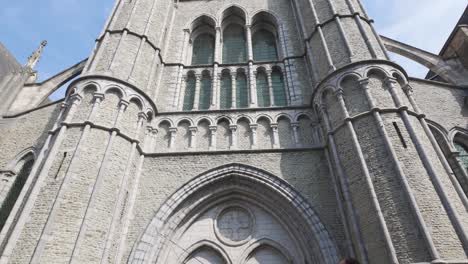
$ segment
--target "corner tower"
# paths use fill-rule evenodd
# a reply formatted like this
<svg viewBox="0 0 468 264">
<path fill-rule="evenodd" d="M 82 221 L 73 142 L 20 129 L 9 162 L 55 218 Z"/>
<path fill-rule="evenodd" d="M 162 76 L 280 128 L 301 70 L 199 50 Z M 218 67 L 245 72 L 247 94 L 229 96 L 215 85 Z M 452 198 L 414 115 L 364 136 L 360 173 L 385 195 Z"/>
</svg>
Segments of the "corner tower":
<svg viewBox="0 0 468 264">
<path fill-rule="evenodd" d="M 389 60 L 382 42 L 373 27 L 359 0 L 314 0 L 310 1 L 295 1 L 301 23 L 315 87 L 312 103 L 320 118 L 333 168 L 345 205 L 349 228 L 356 254 L 364 263 L 413 263 L 417 262 L 448 263 L 466 260 L 468 245 L 467 199 L 428 127 L 424 114 L 419 109 L 412 95 L 412 89 L 402 68 Z"/>
<path fill-rule="evenodd" d="M 174 5 L 172 1 L 142 0 L 138 1 L 118 0 L 90 57 L 81 76 L 70 85 L 59 116 L 39 155 L 26 185 L 30 189 L 19 198 L 2 233 L 1 263 L 61 263 L 65 262 L 80 263 L 115 262 L 122 243 L 122 237 L 128 221 L 128 203 L 135 194 L 138 176 L 144 156 L 141 155 L 153 134 L 147 127 L 156 112 L 156 108 L 151 98 L 153 85 L 161 65 L 160 52 L 163 44 L 165 28 L 170 23 Z"/>
</svg>

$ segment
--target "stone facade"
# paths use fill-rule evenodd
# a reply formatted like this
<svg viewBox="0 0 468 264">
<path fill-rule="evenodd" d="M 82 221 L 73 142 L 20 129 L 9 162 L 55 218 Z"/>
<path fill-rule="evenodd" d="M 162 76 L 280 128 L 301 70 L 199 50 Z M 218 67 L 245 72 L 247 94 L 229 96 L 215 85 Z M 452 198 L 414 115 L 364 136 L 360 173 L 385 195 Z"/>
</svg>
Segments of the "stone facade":
<svg viewBox="0 0 468 264">
<path fill-rule="evenodd" d="M 408 77 L 403 68 L 388 59 L 387 49 L 428 59 L 435 58 L 392 40 L 378 35 L 359 0 L 212 0 L 118 0 L 89 58 L 42 83 L 35 83 L 23 76 L 19 85 L 0 86 L 0 93 L 8 93 L 8 105 L 0 120 L 0 221 L 0 263 L 269 263 L 338 263 L 341 258 L 352 255 L 363 263 L 468 263 L 468 176 L 458 146 L 468 147 L 467 90 L 460 65 L 430 69 L 447 78 L 445 83 Z M 243 32 L 245 61 L 227 63 L 227 32 L 230 25 L 239 25 Z M 276 60 L 256 60 L 255 35 L 262 30 L 269 30 L 275 38 Z M 213 37 L 212 62 L 200 66 L 193 62 L 197 52 L 195 42 L 203 33 Z M 57 86 L 78 75 L 68 88 L 66 98 L 56 103 L 40 104 Z M 42 51 L 42 46 L 25 67 L 31 73 Z M 190 109 L 186 109 L 187 98 L 191 98 Z M 237 103 L 242 97 L 246 106 Z"/>
</svg>

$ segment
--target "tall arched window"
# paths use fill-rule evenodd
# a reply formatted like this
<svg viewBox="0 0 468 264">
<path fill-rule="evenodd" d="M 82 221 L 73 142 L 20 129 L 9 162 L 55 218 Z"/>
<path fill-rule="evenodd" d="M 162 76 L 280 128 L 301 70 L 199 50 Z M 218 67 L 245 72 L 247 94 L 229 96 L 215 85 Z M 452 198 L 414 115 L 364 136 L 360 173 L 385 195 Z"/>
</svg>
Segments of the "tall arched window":
<svg viewBox="0 0 468 264">
<path fill-rule="evenodd" d="M 215 39 L 211 34 L 205 33 L 206 34 L 202 34 L 196 38 L 193 44 L 192 63 L 192 65 L 213 64 L 214 59 Z"/>
<path fill-rule="evenodd" d="M 227 64 L 232 63 L 241 63 L 246 62 L 246 40 L 245 33 L 243 27 L 237 24 L 231 24 L 224 30 L 223 39 L 223 63 Z"/>
<path fill-rule="evenodd" d="M 270 106 L 270 99 L 268 82 L 266 73 L 262 71 L 259 71 L 257 75 L 256 81 L 257 91 L 257 98 L 258 106 L 261 107 L 265 107 Z"/>
<path fill-rule="evenodd" d="M 248 89 L 247 80 L 246 76 L 244 72 L 238 72 L 236 80 L 236 107 L 239 108 L 247 108 L 248 106 Z"/>
<path fill-rule="evenodd" d="M 230 74 L 226 71 L 222 73 L 221 81 L 220 98 L 220 108 L 223 109 L 227 109 L 231 108 L 232 104 L 232 80 Z"/>
<path fill-rule="evenodd" d="M 206 73 L 204 73 L 201 80 L 200 86 L 199 109 L 201 110 L 205 110 L 209 109 L 211 101 L 211 95 L 212 81 L 210 75 Z"/>
<path fill-rule="evenodd" d="M 282 74 L 279 70 L 275 69 L 272 73 L 272 85 L 274 97 L 274 102 L 275 106 L 286 106 L 287 104 L 286 92 L 285 89 L 284 82 Z"/>
<path fill-rule="evenodd" d="M 195 96 L 196 82 L 195 76 L 193 74 L 189 74 L 191 75 L 187 76 L 185 92 L 184 96 L 183 109 L 184 111 L 188 111 L 193 109 Z"/>
<path fill-rule="evenodd" d="M 464 169 L 468 172 L 468 148 L 461 144 L 457 142 L 454 143 L 455 147 L 459 153 L 458 157 L 457 158 L 460 163 Z"/>
<path fill-rule="evenodd" d="M 255 61 L 276 61 L 278 58 L 277 52 L 276 41 L 274 34 L 266 30 L 262 29 L 254 34 L 252 38 L 253 52 L 253 56 Z"/>
<path fill-rule="evenodd" d="M 32 167 L 34 163 L 34 158 L 33 154 L 27 154 L 18 164 L 17 173 L 14 179 L 10 189 L 7 194 L 1 205 L 0 212 L 0 230 L 2 229 L 16 202 L 26 182 L 31 171 Z"/>
</svg>

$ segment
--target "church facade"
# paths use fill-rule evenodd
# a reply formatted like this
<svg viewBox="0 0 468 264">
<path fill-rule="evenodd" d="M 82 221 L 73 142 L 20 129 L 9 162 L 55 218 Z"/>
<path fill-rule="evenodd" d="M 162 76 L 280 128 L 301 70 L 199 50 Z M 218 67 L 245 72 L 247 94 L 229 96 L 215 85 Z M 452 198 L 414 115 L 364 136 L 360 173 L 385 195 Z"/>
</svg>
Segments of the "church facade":
<svg viewBox="0 0 468 264">
<path fill-rule="evenodd" d="M 20 65 L 2 45 L 0 51 L 0 263 L 106 263 L 217 264 L 334 264 L 351 255 L 362 263 L 468 263 L 468 25 L 468 11 L 461 19 L 440 55 L 435 55 L 379 35 L 360 0 L 116 0 L 115 6 L 89 57 L 44 82 L 37 82 L 35 68 L 46 42 L 33 54 L 26 65 Z M 432 71 L 428 79 L 410 78 L 402 67 L 390 60 L 389 51 L 401 54 L 427 66 Z M 65 99 L 50 103 L 46 97 L 70 79 Z"/>
</svg>

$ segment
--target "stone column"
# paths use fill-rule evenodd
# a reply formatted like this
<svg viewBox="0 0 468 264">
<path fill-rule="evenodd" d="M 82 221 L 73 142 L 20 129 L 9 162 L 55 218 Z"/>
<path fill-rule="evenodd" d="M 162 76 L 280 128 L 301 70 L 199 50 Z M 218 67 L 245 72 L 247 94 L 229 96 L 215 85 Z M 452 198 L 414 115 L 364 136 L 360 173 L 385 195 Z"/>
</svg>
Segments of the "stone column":
<svg viewBox="0 0 468 264">
<path fill-rule="evenodd" d="M 229 128 L 231 132 L 231 136 L 230 149 L 233 150 L 237 149 L 237 125 L 230 125 Z"/>
<path fill-rule="evenodd" d="M 267 70 L 266 72 L 267 76 L 267 80 L 268 84 L 269 94 L 270 106 L 275 106 L 274 100 L 274 96 L 272 82 L 272 70 Z"/>
<path fill-rule="evenodd" d="M 199 74 L 197 74 L 195 75 L 196 79 L 196 83 L 195 92 L 193 108 L 191 109 L 195 110 L 198 110 L 199 108 L 200 92 L 201 80 L 202 76 Z"/>
<path fill-rule="evenodd" d="M 299 124 L 298 122 L 294 122 L 290 124 L 293 132 L 293 139 L 296 147 L 298 148 L 302 147 L 302 145 L 300 141 L 298 129 L 299 129 Z"/>
<path fill-rule="evenodd" d="M 217 141 L 216 143 L 217 135 L 217 126 L 211 126 L 209 127 L 210 133 L 210 143 L 209 150 L 216 150 L 217 146 Z"/>
<path fill-rule="evenodd" d="M 190 139 L 189 145 L 189 149 L 193 150 L 196 149 L 196 135 L 198 131 L 198 128 L 195 126 L 191 127 L 189 127 Z"/>
<path fill-rule="evenodd" d="M 258 148 L 257 141 L 258 141 L 257 138 L 257 131 L 258 125 L 256 124 L 251 124 L 249 125 L 251 130 L 252 136 L 251 141 L 252 139 L 252 144 L 251 148 L 253 149 L 257 149 Z"/>
<path fill-rule="evenodd" d="M 237 107 L 237 82 L 236 84 L 237 76 L 237 72 L 232 70 L 231 71 L 231 76 L 232 94 L 232 98 L 231 109 L 236 109 Z"/>
<path fill-rule="evenodd" d="M 177 131 L 177 127 L 173 127 L 169 128 L 170 137 L 169 142 L 169 149 L 173 150 L 175 146 L 175 140 Z"/>
<path fill-rule="evenodd" d="M 278 124 L 276 123 L 271 123 L 271 125 L 270 125 L 272 129 L 273 137 L 273 148 L 275 149 L 280 148 L 280 145 L 278 131 Z"/>
</svg>

